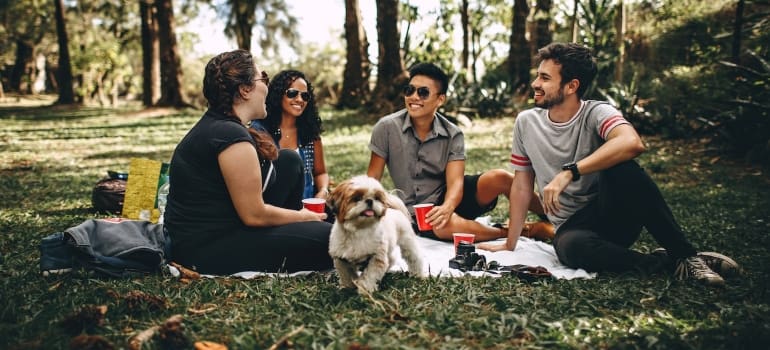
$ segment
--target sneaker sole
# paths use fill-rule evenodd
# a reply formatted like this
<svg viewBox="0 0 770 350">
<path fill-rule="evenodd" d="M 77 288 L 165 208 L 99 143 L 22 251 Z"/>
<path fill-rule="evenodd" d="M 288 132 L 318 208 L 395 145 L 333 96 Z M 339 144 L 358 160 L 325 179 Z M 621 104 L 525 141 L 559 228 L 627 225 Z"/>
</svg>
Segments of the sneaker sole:
<svg viewBox="0 0 770 350">
<path fill-rule="evenodd" d="M 732 259 L 722 254 L 715 252 L 699 252 L 697 255 L 705 259 L 715 259 L 720 261 L 720 265 L 715 269 L 712 267 L 715 271 L 717 273 L 723 277 L 727 278 L 739 276 L 743 273 L 743 271 L 739 264 Z"/>
</svg>

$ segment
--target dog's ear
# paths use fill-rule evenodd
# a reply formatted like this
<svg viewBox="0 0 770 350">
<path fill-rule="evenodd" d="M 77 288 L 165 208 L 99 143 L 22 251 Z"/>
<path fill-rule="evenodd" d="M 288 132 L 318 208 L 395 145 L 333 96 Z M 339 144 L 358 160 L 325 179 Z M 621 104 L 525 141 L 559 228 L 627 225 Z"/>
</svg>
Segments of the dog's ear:
<svg viewBox="0 0 770 350">
<path fill-rule="evenodd" d="M 349 182 L 345 181 L 334 188 L 330 193 L 327 199 L 327 205 L 331 212 L 335 214 L 335 216 L 339 217 L 339 213 L 341 202 L 346 193 L 349 186 Z"/>
</svg>

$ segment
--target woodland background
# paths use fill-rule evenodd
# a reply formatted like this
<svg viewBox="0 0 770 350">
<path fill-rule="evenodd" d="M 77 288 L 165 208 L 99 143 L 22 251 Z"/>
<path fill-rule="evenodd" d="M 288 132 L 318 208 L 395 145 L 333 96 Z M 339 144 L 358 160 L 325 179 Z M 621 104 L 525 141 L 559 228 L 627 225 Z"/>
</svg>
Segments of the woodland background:
<svg viewBox="0 0 770 350">
<path fill-rule="evenodd" d="M 362 24 L 359 0 L 345 0 L 345 21 L 340 24 L 342 45 L 300 45 L 301 33 L 293 30 L 298 20 L 293 14 L 293 6 L 312 6 L 313 2 L 287 2 L 275 0 L 84 0 L 0 0 L 0 95 L 57 93 L 59 104 L 114 106 L 137 100 L 145 106 L 205 107 L 199 88 L 204 64 L 211 56 L 197 57 L 191 49 L 206 33 L 177 34 L 176 28 L 194 19 L 202 11 L 216 10 L 223 32 L 241 48 L 253 51 L 270 72 L 290 67 L 303 70 L 312 78 L 320 102 L 341 109 L 359 109 L 363 118 L 375 118 L 401 106 L 400 92 L 409 66 L 418 61 L 433 61 L 453 74 L 450 100 L 444 111 L 452 116 L 485 117 L 508 115 L 528 106 L 529 84 L 533 74 L 532 56 L 537 49 L 553 41 L 574 41 L 592 47 L 599 61 L 600 73 L 588 98 L 608 100 L 620 108 L 642 133 L 698 140 L 752 163 L 770 163 L 770 48 L 770 0 L 489 0 L 440 0 L 438 10 L 421 14 L 418 1 L 376 0 L 377 42 L 371 44 Z M 297 58 L 287 62 L 277 50 L 282 43 L 296 50 Z M 413 23 L 427 20 L 436 24 L 422 31 L 413 30 Z M 378 45 L 376 58 L 367 54 L 369 45 Z"/>
</svg>

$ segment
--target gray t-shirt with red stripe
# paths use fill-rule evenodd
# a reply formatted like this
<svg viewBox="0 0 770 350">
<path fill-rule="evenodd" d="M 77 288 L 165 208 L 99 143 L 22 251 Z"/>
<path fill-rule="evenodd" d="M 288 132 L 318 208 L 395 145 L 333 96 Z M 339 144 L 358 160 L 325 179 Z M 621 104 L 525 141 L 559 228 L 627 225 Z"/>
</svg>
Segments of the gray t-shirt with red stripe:
<svg viewBox="0 0 770 350">
<path fill-rule="evenodd" d="M 616 108 L 605 102 L 589 100 L 582 102 L 581 107 L 574 117 L 564 123 L 555 123 L 548 118 L 548 110 L 539 107 L 520 112 L 515 121 L 512 146 L 511 167 L 516 171 L 534 171 L 536 185 L 542 198 L 542 189 L 561 171 L 564 164 L 581 160 L 591 154 L 604 143 L 611 130 L 618 125 L 629 123 Z M 598 173 L 584 175 L 577 181 L 571 182 L 560 196 L 561 209 L 558 213 L 549 215 L 549 219 L 557 228 L 596 196 L 598 189 Z"/>
</svg>

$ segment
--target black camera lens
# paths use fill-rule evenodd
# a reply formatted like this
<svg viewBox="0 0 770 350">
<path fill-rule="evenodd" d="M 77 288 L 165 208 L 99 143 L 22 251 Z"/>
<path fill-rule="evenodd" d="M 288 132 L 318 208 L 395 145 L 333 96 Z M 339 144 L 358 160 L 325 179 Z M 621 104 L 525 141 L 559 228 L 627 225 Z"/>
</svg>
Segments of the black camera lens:
<svg viewBox="0 0 770 350">
<path fill-rule="evenodd" d="M 456 255 L 465 255 L 475 251 L 475 247 L 473 244 L 465 242 L 459 242 L 458 244 L 457 251 Z"/>
</svg>

